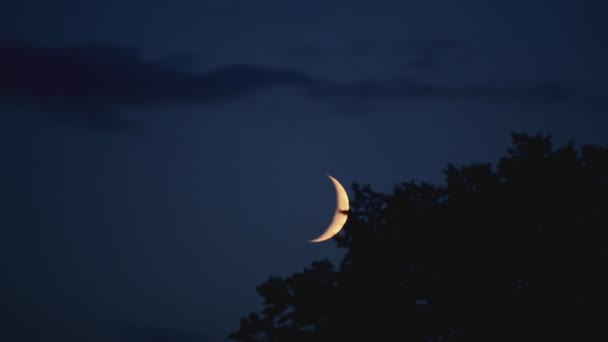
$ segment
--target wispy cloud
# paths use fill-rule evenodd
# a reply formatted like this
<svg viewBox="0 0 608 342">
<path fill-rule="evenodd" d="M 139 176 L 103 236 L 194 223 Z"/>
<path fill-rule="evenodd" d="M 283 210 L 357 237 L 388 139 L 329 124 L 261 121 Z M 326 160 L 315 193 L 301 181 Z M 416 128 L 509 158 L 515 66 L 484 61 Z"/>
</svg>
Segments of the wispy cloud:
<svg viewBox="0 0 608 342">
<path fill-rule="evenodd" d="M 109 127 L 126 125 L 115 112 L 123 107 L 153 106 L 167 104 L 214 104 L 255 93 L 262 90 L 278 86 L 289 86 L 306 87 L 317 82 L 307 75 L 295 71 L 242 64 L 223 66 L 203 73 L 199 73 L 168 66 L 164 63 L 154 63 L 146 61 L 133 49 L 108 45 L 82 45 L 57 48 L 37 46 L 13 42 L 2 42 L 0 46 L 0 95 L 5 101 L 18 102 L 23 101 L 42 105 L 47 109 L 65 114 L 53 119 L 64 120 L 79 119 L 94 126 Z"/>
<path fill-rule="evenodd" d="M 411 38 L 388 41 L 381 41 L 367 38 L 352 41 L 341 46 L 335 46 L 322 48 L 314 46 L 290 46 L 284 50 L 286 57 L 314 62 L 322 60 L 335 62 L 339 59 L 349 59 L 372 56 L 380 61 L 388 59 L 392 60 L 397 59 L 405 61 L 406 65 L 412 69 L 433 69 L 450 65 L 458 61 L 458 53 L 466 51 L 466 44 L 456 40 L 433 38 Z"/>
<path fill-rule="evenodd" d="M 313 59 L 326 58 L 331 56 L 335 54 L 334 52 L 328 49 L 324 49 L 316 47 L 310 46 L 294 46 L 285 48 L 284 52 L 286 56 L 290 57 L 301 58 L 309 58 Z"/>
<path fill-rule="evenodd" d="M 464 47 L 463 43 L 447 39 L 426 39 L 417 38 L 413 39 L 406 39 L 393 42 L 389 44 L 390 51 L 396 56 L 405 58 L 410 67 L 418 69 L 428 69 L 435 68 L 447 63 L 446 58 L 454 58 L 453 54 L 456 50 Z"/>
<path fill-rule="evenodd" d="M 144 59 L 133 49 L 108 45 L 82 45 L 56 48 L 31 45 L 15 42 L 1 42 L 0 50 L 0 98 L 7 102 L 33 104 L 44 108 L 53 121 L 71 122 L 109 129 L 133 129 L 136 125 L 120 114 L 122 108 L 188 104 L 209 105 L 233 101 L 276 87 L 290 87 L 299 89 L 311 99 L 369 101 L 422 99 L 427 98 L 450 100 L 455 99 L 522 101 L 558 101 L 569 97 L 573 94 L 568 87 L 555 83 L 524 85 L 430 83 L 406 78 L 360 80 L 347 82 L 331 81 L 295 70 L 243 64 L 222 66 L 205 72 L 197 72 L 162 62 L 151 62 Z M 429 49 L 450 45 L 450 41 L 436 41 Z M 423 42 L 412 41 L 404 45 L 410 47 L 427 46 Z"/>
<path fill-rule="evenodd" d="M 312 95 L 333 98 L 351 98 L 377 100 L 382 99 L 420 99 L 424 98 L 447 99 L 489 99 L 521 101 L 548 101 L 564 99 L 571 96 L 571 91 L 568 87 L 555 83 L 547 83 L 531 85 L 507 86 L 488 84 L 462 84 L 454 85 L 438 83 L 429 83 L 406 79 L 381 79 L 377 80 L 366 80 L 343 83 L 328 83 L 322 86 L 315 87 L 312 91 Z"/>
</svg>

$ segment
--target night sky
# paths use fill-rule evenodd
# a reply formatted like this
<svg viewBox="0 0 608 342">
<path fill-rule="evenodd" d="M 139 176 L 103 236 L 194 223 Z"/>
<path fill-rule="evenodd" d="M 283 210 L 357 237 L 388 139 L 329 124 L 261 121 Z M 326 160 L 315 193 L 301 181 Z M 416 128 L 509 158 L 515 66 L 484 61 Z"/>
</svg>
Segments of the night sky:
<svg viewBox="0 0 608 342">
<path fill-rule="evenodd" d="M 395 184 L 411 180 L 442 183 L 445 164 L 495 163 L 511 144 L 510 132 L 551 134 L 555 143 L 608 144 L 606 6 L 597 2 L 569 1 L 325 1 L 163 1 L 85 0 L 25 1 L 10 0 L 0 3 L 0 208 L 0 339 L 10 341 L 227 341 L 226 335 L 238 329 L 239 318 L 262 307 L 255 288 L 271 275 L 287 276 L 325 257 L 337 264 L 343 253 L 333 242 L 309 244 L 328 225 L 335 207 L 335 192 L 326 174 L 336 177 L 348 190 L 354 181 L 388 193 Z"/>
</svg>

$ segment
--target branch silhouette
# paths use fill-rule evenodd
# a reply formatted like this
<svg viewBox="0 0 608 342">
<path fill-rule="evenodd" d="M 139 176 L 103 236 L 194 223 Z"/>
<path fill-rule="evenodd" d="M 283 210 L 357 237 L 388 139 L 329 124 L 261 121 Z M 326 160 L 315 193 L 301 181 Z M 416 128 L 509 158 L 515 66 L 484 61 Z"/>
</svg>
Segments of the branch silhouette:
<svg viewBox="0 0 608 342">
<path fill-rule="evenodd" d="M 309 268 L 285 278 L 271 277 L 256 289 L 264 299 L 264 309 L 241 320 L 239 329 L 228 337 L 237 341 L 322 341 L 359 340 L 367 336 L 372 340 L 448 341 L 499 340 L 515 341 L 560 339 L 581 340 L 592 337 L 602 340 L 608 339 L 601 313 L 608 304 L 608 147 L 585 145 L 577 149 L 573 143 L 554 149 L 550 135 L 529 135 L 512 133 L 513 144 L 495 167 L 489 163 L 460 166 L 448 164 L 445 169 L 445 185 L 405 182 L 396 186 L 390 194 L 377 193 L 368 185 L 352 184 L 351 212 L 344 230 L 333 239 L 346 253 L 337 270 L 328 260 L 316 261 Z"/>
</svg>

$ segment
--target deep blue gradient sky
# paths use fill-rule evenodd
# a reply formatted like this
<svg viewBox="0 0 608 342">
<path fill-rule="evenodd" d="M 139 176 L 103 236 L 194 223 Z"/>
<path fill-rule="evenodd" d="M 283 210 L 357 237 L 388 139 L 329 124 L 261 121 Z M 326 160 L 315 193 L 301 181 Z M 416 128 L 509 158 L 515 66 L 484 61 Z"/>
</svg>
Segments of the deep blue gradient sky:
<svg viewBox="0 0 608 342">
<path fill-rule="evenodd" d="M 578 144 L 608 144 L 606 89 L 608 50 L 606 43 L 606 6 L 576 1 L 360 1 L 106 1 L 58 0 L 54 1 L 4 1 L 0 6 L 0 209 L 0 304 L 1 336 L 28 341 L 225 341 L 228 333 L 238 328 L 239 318 L 262 307 L 254 288 L 271 275 L 288 275 L 323 257 L 338 263 L 342 253 L 331 241 L 317 245 L 304 242 L 319 235 L 331 218 L 335 203 L 333 188 L 325 174 L 332 174 L 348 188 L 353 180 L 387 192 L 397 183 L 413 180 L 441 183 L 446 163 L 496 162 L 510 145 L 510 132 L 549 132 L 559 145 L 573 139 Z"/>
</svg>

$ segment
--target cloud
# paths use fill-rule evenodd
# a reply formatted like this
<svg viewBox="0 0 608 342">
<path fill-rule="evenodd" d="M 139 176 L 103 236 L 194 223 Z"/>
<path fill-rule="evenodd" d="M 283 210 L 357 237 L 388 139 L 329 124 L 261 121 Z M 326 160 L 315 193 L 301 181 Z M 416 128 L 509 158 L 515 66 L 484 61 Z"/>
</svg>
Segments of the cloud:
<svg viewBox="0 0 608 342">
<path fill-rule="evenodd" d="M 200 60 L 200 56 L 196 54 L 190 53 L 174 53 L 166 56 L 159 61 L 159 65 L 163 66 L 170 68 L 185 68 L 195 66 L 196 62 Z"/>
<path fill-rule="evenodd" d="M 155 63 L 146 61 L 133 49 L 109 45 L 90 44 L 56 48 L 31 45 L 17 42 L 0 42 L 0 98 L 6 102 L 35 104 L 45 108 L 53 120 L 64 121 L 78 120 L 84 123 L 105 128 L 120 127 L 129 127 L 133 124 L 116 114 L 120 108 L 180 104 L 215 104 L 252 94 L 265 89 L 280 86 L 306 87 L 317 81 L 300 72 L 243 64 L 223 66 L 206 72 L 199 73 L 169 66 L 165 62 Z"/>
<path fill-rule="evenodd" d="M 429 69 L 436 68 L 446 63 L 445 58 L 451 56 L 456 50 L 464 47 L 463 43 L 447 39 L 429 39 L 416 38 L 394 41 L 389 44 L 390 51 L 397 57 L 405 57 L 409 66 L 416 69 Z"/>
<path fill-rule="evenodd" d="M 14 42 L 0 42 L 0 99 L 7 103 L 34 105 L 44 110 L 50 120 L 55 122 L 80 124 L 112 130 L 135 130 L 137 125 L 120 112 L 123 108 L 156 107 L 162 105 L 180 105 L 184 104 L 211 105 L 233 101 L 276 87 L 290 87 L 302 90 L 312 100 L 359 101 L 406 100 L 427 98 L 448 100 L 459 99 L 523 101 L 558 101 L 572 96 L 571 89 L 557 83 L 549 83 L 532 85 L 496 84 L 468 84 L 429 83 L 406 78 L 360 80 L 347 82 L 328 81 L 296 70 L 241 64 L 223 66 L 204 72 L 196 72 L 161 61 L 157 62 L 146 61 L 133 49 L 109 45 L 92 44 L 63 47 L 46 47 Z M 410 41 L 404 42 L 404 48 L 440 49 L 452 45 L 451 41 Z"/>
<path fill-rule="evenodd" d="M 565 99 L 571 97 L 572 93 L 571 89 L 558 83 L 547 83 L 532 85 L 511 86 L 487 84 L 453 85 L 438 83 L 426 83 L 404 78 L 396 79 L 365 80 L 346 83 L 327 84 L 315 87 L 311 92 L 312 95 L 328 98 L 345 98 L 377 100 L 382 99 L 421 99 L 425 98 L 444 99 L 502 100 L 523 101 L 551 101 Z"/>
<path fill-rule="evenodd" d="M 313 62 L 325 61 L 330 59 L 335 60 L 339 59 L 342 60 L 346 58 L 361 57 L 371 53 L 376 49 L 377 41 L 370 39 L 358 39 L 340 46 L 333 45 L 330 47 L 325 47 L 306 45 L 293 45 L 286 47 L 283 51 L 284 55 L 289 58 L 293 58 L 301 60 L 307 60 Z"/>
<path fill-rule="evenodd" d="M 413 50 L 422 50 L 430 53 L 434 53 L 459 47 L 463 44 L 447 39 L 431 39 L 413 38 L 411 39 L 407 39 L 395 41 L 390 44 L 394 52 L 399 53 L 405 53 L 409 52 Z"/>
<path fill-rule="evenodd" d="M 311 46 L 294 46 L 285 48 L 284 52 L 286 56 L 290 57 L 303 58 L 311 58 L 318 59 L 330 57 L 335 53 L 330 50 Z"/>
</svg>

